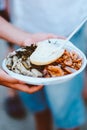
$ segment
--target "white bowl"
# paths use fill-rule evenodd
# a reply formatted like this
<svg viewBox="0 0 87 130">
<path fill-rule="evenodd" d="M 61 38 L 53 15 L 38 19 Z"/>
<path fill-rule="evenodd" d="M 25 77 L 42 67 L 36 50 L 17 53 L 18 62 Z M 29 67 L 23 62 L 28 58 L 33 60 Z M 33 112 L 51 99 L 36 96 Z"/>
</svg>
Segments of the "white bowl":
<svg viewBox="0 0 87 130">
<path fill-rule="evenodd" d="M 5 71 L 11 76 L 28 84 L 39 85 L 49 85 L 63 83 L 73 78 L 77 75 L 83 71 L 86 66 L 87 62 L 86 57 L 83 52 L 76 47 L 75 47 L 69 40 L 66 44 L 65 50 L 66 48 L 67 50 L 76 52 L 82 59 L 82 65 L 80 69 L 75 72 L 74 73 L 63 76 L 58 77 L 44 78 L 32 77 L 26 76 L 19 74 L 15 73 L 11 71 L 7 68 L 5 62 L 6 64 L 6 59 L 4 59 L 3 63 L 2 61 L 2 66 L 4 70 Z M 65 40 L 57 39 L 51 39 L 51 41 L 56 42 L 57 40 L 57 42 L 62 44 L 64 41 Z M 48 40 L 44 41 L 42 42 L 47 42 Z"/>
</svg>

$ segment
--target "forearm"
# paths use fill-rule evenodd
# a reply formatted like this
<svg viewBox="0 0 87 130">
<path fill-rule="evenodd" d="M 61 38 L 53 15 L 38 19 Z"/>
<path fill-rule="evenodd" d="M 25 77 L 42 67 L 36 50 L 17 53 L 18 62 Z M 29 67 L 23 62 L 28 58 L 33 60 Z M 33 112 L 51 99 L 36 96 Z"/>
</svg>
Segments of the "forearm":
<svg viewBox="0 0 87 130">
<path fill-rule="evenodd" d="M 19 45 L 23 45 L 23 43 L 25 40 L 30 38 L 32 36 L 30 34 L 19 29 L 6 21 L 1 17 L 0 18 L 0 38 L 4 39 L 15 44 Z"/>
</svg>

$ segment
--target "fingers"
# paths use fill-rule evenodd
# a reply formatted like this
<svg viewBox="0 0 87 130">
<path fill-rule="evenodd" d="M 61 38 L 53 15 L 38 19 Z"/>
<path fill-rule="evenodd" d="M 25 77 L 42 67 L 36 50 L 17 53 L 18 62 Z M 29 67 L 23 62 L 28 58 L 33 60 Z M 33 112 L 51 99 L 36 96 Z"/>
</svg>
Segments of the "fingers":
<svg viewBox="0 0 87 130">
<path fill-rule="evenodd" d="M 67 39 L 63 36 L 60 36 L 52 34 L 48 34 L 47 39 L 53 38 L 58 39 Z"/>
<path fill-rule="evenodd" d="M 20 84 L 13 84 L 15 85 L 11 84 L 10 83 L 10 87 L 17 90 L 25 92 L 31 94 L 38 91 L 42 89 L 44 87 L 42 85 L 36 86 L 32 85 Z M 9 87 L 9 84 L 8 85 Z"/>
<path fill-rule="evenodd" d="M 31 37 L 30 39 L 26 39 L 23 43 L 22 46 L 28 46 L 34 43 L 33 39 Z"/>
<path fill-rule="evenodd" d="M 23 83 L 23 82 L 11 77 L 12 76 L 10 76 L 2 70 L 0 68 L 0 83 L 4 83 L 2 85 L 6 82 L 9 83 L 18 84 L 19 83 Z"/>
<path fill-rule="evenodd" d="M 38 91 L 44 87 L 41 85 L 37 86 L 33 85 L 28 85 L 21 81 L 15 79 L 11 77 L 2 70 L 0 70 L 1 74 L 0 77 L 0 81 L 1 85 L 3 85 L 11 88 L 25 92 L 29 93 L 33 93 Z"/>
<path fill-rule="evenodd" d="M 41 85 L 37 86 L 33 86 L 25 85 L 26 86 L 22 86 L 24 87 L 23 91 L 31 94 L 36 92 L 42 89 L 44 87 Z"/>
<path fill-rule="evenodd" d="M 30 35 L 32 36 L 28 39 L 27 39 L 23 42 L 23 46 L 28 46 L 37 42 L 45 40 L 54 38 L 55 39 L 65 39 L 65 37 L 52 34 L 40 33 L 36 34 Z"/>
<path fill-rule="evenodd" d="M 64 39 L 65 41 L 66 37 L 62 36 L 57 36 L 57 39 Z"/>
</svg>

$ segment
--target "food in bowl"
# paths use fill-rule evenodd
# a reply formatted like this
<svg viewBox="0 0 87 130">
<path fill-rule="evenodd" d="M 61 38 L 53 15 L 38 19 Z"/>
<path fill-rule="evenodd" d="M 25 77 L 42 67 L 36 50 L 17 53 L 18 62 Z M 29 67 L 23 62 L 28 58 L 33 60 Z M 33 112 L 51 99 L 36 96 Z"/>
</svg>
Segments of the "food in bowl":
<svg viewBox="0 0 87 130">
<path fill-rule="evenodd" d="M 35 51 L 39 45 L 39 50 L 40 52 L 40 48 L 42 48 L 40 44 L 34 45 L 33 45 L 24 47 L 14 52 L 9 54 L 6 59 L 6 65 L 9 70 L 14 72 L 20 74 L 33 77 L 43 77 L 48 78 L 53 77 L 57 77 L 66 75 L 71 74 L 77 71 L 81 68 L 82 64 L 82 59 L 76 52 L 67 50 L 68 49 L 64 49 L 58 52 L 59 53 L 55 53 L 57 51 L 54 51 L 58 49 L 53 47 L 52 46 L 52 51 L 49 51 L 50 47 L 47 52 L 45 51 L 41 52 L 42 56 L 41 55 L 41 59 L 44 54 L 45 54 L 44 60 L 40 59 L 40 54 L 38 59 L 36 56 L 37 55 L 38 57 L 38 53 L 35 53 Z M 31 57 L 34 52 L 35 54 L 32 59 Z M 51 54 L 52 55 L 54 55 L 54 57 L 53 57 L 50 59 Z M 36 62 L 34 59 L 38 60 L 40 62 Z M 49 57 L 46 57 L 46 53 L 47 55 Z M 50 44 L 50 41 L 47 43 Z M 46 61 L 49 60 L 50 62 Z M 46 44 L 45 47 L 47 47 Z M 42 44 L 44 44 L 43 42 Z M 32 62 L 33 60 L 33 64 Z"/>
</svg>

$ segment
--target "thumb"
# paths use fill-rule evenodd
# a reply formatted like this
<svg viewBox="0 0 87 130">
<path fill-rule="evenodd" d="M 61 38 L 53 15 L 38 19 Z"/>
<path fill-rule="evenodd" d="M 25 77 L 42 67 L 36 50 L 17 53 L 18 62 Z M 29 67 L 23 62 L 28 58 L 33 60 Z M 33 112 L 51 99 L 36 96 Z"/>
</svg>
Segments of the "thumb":
<svg viewBox="0 0 87 130">
<path fill-rule="evenodd" d="M 33 44 L 33 40 L 30 38 L 25 40 L 24 41 L 22 46 L 31 46 L 29 45 Z"/>
</svg>

